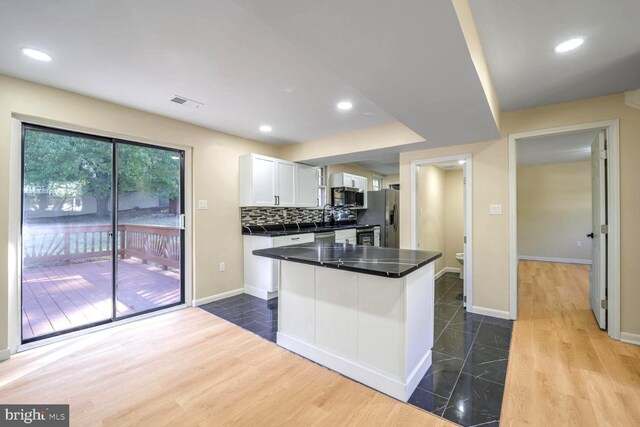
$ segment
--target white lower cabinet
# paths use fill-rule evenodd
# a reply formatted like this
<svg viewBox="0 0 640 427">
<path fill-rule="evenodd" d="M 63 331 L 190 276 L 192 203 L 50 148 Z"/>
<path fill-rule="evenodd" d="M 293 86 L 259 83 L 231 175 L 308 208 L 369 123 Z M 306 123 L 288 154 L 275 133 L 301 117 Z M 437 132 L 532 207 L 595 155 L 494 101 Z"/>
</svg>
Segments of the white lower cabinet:
<svg viewBox="0 0 640 427">
<path fill-rule="evenodd" d="M 278 247 L 302 243 L 310 243 L 314 242 L 314 233 L 298 234 L 272 237 L 247 235 L 243 235 L 244 253 L 244 289 L 245 293 L 267 300 L 278 296 L 279 268 L 279 261 L 253 255 L 253 250 Z"/>
<path fill-rule="evenodd" d="M 355 228 L 351 229 L 343 230 L 335 230 L 335 243 L 350 244 L 354 245 L 357 244 L 357 233 Z"/>
</svg>

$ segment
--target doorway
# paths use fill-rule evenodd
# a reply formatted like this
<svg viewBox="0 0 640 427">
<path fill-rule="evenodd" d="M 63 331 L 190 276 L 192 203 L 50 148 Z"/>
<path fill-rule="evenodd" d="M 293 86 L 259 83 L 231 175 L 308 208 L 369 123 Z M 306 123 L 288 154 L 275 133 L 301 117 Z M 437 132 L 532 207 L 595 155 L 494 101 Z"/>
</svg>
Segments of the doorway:
<svg viewBox="0 0 640 427">
<path fill-rule="evenodd" d="M 185 300 L 184 281 L 184 151 L 34 125 L 22 124 L 21 286 L 20 291 L 21 323 L 21 343 L 25 344 L 182 304 Z"/>
<path fill-rule="evenodd" d="M 437 176 L 439 169 L 444 174 L 448 171 L 460 173 L 460 215 L 460 231 L 459 236 L 454 232 L 449 233 L 452 241 L 448 246 L 449 258 L 449 267 L 441 268 L 436 274 L 440 273 L 459 274 L 463 281 L 462 301 L 465 308 L 468 312 L 473 313 L 472 290 L 473 281 L 472 270 L 472 160 L 471 154 L 462 154 L 453 156 L 413 161 L 411 165 L 411 249 L 433 250 L 430 246 L 420 245 L 420 221 L 427 213 L 420 207 L 420 185 L 421 181 L 420 172 L 422 167 L 424 172 L 428 170 L 435 171 Z M 443 224 L 435 224 L 435 230 L 445 225 Z M 447 257 L 446 250 L 437 250 Z M 454 185 L 450 188 L 459 188 Z M 452 176 L 452 182 L 456 179 Z M 423 240 L 428 237 L 424 236 Z"/>
<path fill-rule="evenodd" d="M 510 193 L 510 318 L 517 319 L 518 292 L 518 269 L 519 259 L 579 264 L 590 264 L 590 306 L 600 328 L 607 330 L 610 337 L 619 339 L 619 235 L 619 189 L 618 122 L 616 120 L 509 135 Z M 572 188 L 563 195 L 559 187 L 561 181 Z M 522 166 L 522 163 L 546 163 L 546 166 Z M 543 195 L 534 204 L 531 200 L 532 194 Z M 536 218 L 535 209 L 546 212 Z M 558 179 L 552 183 L 554 174 Z"/>
</svg>

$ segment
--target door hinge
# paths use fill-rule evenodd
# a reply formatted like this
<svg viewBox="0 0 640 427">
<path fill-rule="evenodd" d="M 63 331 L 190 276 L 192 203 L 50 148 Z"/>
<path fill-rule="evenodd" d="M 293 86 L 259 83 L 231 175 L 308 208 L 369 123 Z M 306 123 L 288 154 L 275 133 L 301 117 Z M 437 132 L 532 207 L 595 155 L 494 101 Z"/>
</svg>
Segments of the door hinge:
<svg viewBox="0 0 640 427">
<path fill-rule="evenodd" d="M 467 296 L 465 296 L 467 295 L 463 296 L 463 302 L 466 303 L 467 301 Z"/>
<path fill-rule="evenodd" d="M 179 217 L 179 228 L 182 230 L 184 230 L 186 226 L 186 216 L 185 214 L 181 214 Z"/>
<path fill-rule="evenodd" d="M 463 180 L 463 184 L 466 184 L 466 177 L 464 177 Z"/>
<path fill-rule="evenodd" d="M 604 150 L 600 152 L 600 159 L 607 159 L 607 150 Z"/>
<path fill-rule="evenodd" d="M 607 310 L 608 310 L 608 300 L 604 299 L 606 300 L 601 300 L 601 308 Z"/>
<path fill-rule="evenodd" d="M 464 236 L 464 242 L 466 245 L 467 241 L 467 236 Z"/>
<path fill-rule="evenodd" d="M 608 234 L 608 225 L 606 224 L 600 226 L 600 233 L 603 234 Z"/>
</svg>

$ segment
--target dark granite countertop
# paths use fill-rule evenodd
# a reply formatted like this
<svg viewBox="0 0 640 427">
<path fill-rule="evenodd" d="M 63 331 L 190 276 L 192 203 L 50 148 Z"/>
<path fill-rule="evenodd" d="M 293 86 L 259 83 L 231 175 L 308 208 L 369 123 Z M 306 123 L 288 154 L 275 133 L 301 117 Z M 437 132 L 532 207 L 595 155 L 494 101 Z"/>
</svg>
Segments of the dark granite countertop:
<svg viewBox="0 0 640 427">
<path fill-rule="evenodd" d="M 442 256 L 440 252 L 433 252 L 402 249 L 317 242 L 313 243 L 299 244 L 275 248 L 261 249 L 253 251 L 254 255 L 307 264 L 392 278 L 401 278 Z"/>
<path fill-rule="evenodd" d="M 359 224 L 352 222 L 342 223 L 334 225 L 328 225 L 324 226 L 320 223 L 280 224 L 282 225 L 248 226 L 242 226 L 242 235 L 248 235 L 272 237 L 307 233 L 316 233 L 348 229 L 359 229 L 375 227 L 380 225 Z"/>
</svg>

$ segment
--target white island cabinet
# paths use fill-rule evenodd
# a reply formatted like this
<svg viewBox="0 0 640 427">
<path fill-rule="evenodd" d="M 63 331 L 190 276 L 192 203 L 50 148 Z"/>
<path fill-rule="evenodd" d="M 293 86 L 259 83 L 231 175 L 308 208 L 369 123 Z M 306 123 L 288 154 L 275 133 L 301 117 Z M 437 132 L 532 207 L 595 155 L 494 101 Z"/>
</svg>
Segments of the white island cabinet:
<svg viewBox="0 0 640 427">
<path fill-rule="evenodd" d="M 277 344 L 281 346 L 400 400 L 407 401 L 431 365 L 434 327 L 434 260 L 439 257 L 439 253 L 335 244 L 307 244 L 255 252 L 255 254 L 280 259 Z"/>
</svg>

